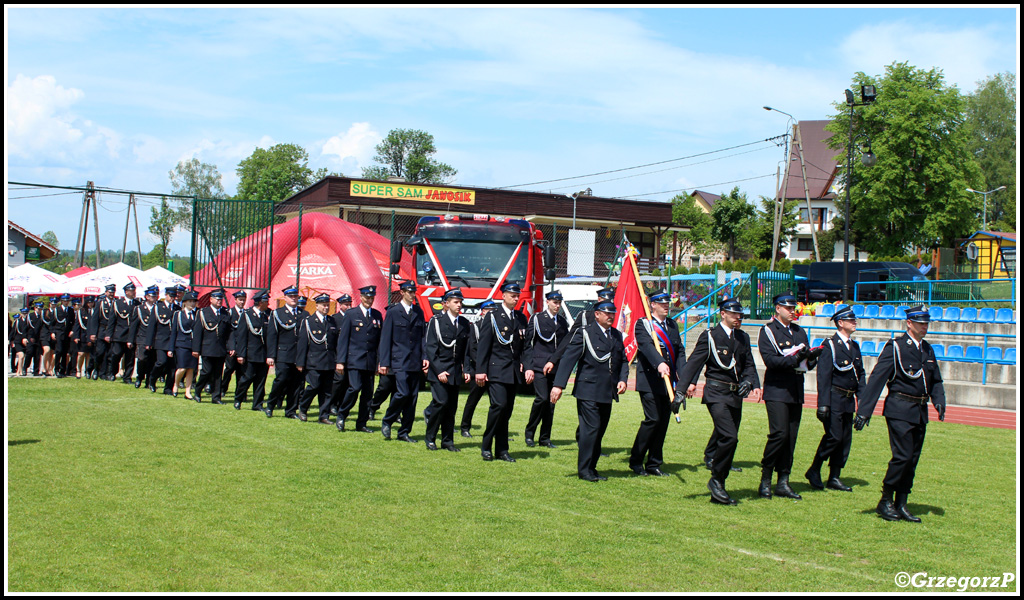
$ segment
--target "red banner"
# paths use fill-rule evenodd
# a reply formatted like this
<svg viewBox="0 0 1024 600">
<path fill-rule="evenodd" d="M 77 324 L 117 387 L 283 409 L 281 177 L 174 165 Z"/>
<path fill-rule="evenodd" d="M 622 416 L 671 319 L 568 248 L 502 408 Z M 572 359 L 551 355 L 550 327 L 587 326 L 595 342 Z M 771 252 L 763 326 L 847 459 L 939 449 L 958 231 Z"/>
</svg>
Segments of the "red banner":
<svg viewBox="0 0 1024 600">
<path fill-rule="evenodd" d="M 622 267 L 614 301 L 617 311 L 617 320 L 615 325 L 623 335 L 627 360 L 632 361 L 637 352 L 637 344 L 634 332 L 634 326 L 636 321 L 641 318 L 649 318 L 650 314 L 649 306 L 641 285 L 635 259 L 632 253 L 627 253 L 627 257 Z"/>
</svg>

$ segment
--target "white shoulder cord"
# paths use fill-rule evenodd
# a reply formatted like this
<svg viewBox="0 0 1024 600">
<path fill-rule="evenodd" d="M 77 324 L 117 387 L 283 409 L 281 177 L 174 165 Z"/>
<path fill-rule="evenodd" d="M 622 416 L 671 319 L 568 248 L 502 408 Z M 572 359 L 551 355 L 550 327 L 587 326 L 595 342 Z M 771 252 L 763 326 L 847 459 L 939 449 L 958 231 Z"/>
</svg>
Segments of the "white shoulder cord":
<svg viewBox="0 0 1024 600">
<path fill-rule="evenodd" d="M 434 322 L 434 327 L 436 335 L 438 339 L 439 344 L 446 348 L 452 348 L 456 345 L 457 339 L 457 334 L 450 343 L 446 343 L 441 333 L 439 321 L 441 320 L 436 314 L 432 319 Z M 456 328 L 458 326 L 456 321 Z"/>
<path fill-rule="evenodd" d="M 250 319 L 250 315 L 247 311 L 243 313 L 248 329 L 252 335 L 257 336 L 263 337 L 263 326 L 258 331 L 254 328 Z"/>
<path fill-rule="evenodd" d="M 491 317 L 493 329 L 499 343 L 504 346 L 509 346 L 512 342 L 511 338 L 506 340 L 501 334 L 498 330 L 496 319 L 493 312 L 489 316 Z M 513 324 L 515 324 L 514 319 L 513 320 Z"/>
<path fill-rule="evenodd" d="M 916 372 L 912 374 L 907 372 L 905 368 L 903 367 L 901 357 L 899 350 L 899 345 L 894 339 L 893 344 L 895 352 L 896 362 L 899 368 L 904 374 L 904 375 L 913 380 L 919 379 L 924 377 L 924 370 L 923 366 Z M 925 377 L 923 382 L 925 387 L 925 393 L 928 393 L 927 379 Z M 923 347 L 922 348 L 922 354 L 924 354 Z"/>
<path fill-rule="evenodd" d="M 162 320 L 159 313 L 158 309 L 158 305 L 154 307 L 153 312 L 159 324 L 164 325 L 169 325 L 172 317 L 168 317 L 166 321 Z"/>
<path fill-rule="evenodd" d="M 66 321 L 66 311 L 65 312 L 65 318 L 61 319 L 57 318 L 57 309 L 56 311 L 55 309 L 54 314 L 55 321 L 59 324 L 63 325 Z"/>
<path fill-rule="evenodd" d="M 582 330 L 585 342 L 586 347 L 591 356 L 598 362 L 603 363 L 609 361 L 612 353 L 610 352 L 605 355 L 601 357 L 597 356 L 592 343 L 586 330 Z"/>
<path fill-rule="evenodd" d="M 208 331 L 213 331 L 219 328 L 219 322 L 215 323 L 213 327 L 210 327 L 207 323 L 203 311 L 200 311 L 199 315 L 203 328 Z"/>
<path fill-rule="evenodd" d="M 717 348 L 714 342 L 711 328 L 706 331 L 708 337 L 708 341 L 710 349 L 710 353 L 714 358 L 716 363 L 723 369 L 727 370 L 732 369 L 735 371 L 736 363 L 736 358 L 734 353 L 730 365 L 723 365 L 718 355 Z"/>
<path fill-rule="evenodd" d="M 291 324 L 290 326 L 285 324 L 280 321 L 277 311 L 274 311 L 274 318 L 277 323 L 282 329 L 290 331 L 290 330 L 294 329 L 298 322 Z"/>
<path fill-rule="evenodd" d="M 88 328 L 86 324 L 82 322 L 82 310 L 78 310 L 80 311 L 77 311 L 77 320 L 80 328 L 84 330 Z"/>
<path fill-rule="evenodd" d="M 115 300 L 113 307 L 115 314 L 120 318 L 125 320 L 129 319 L 131 307 L 130 303 L 128 306 L 128 310 L 125 314 L 121 314 L 121 312 L 117 309 L 117 305 Z"/>
<path fill-rule="evenodd" d="M 540 331 L 540 327 L 538 314 L 533 315 L 532 319 L 534 324 L 534 338 L 539 337 L 543 342 L 548 343 L 554 342 L 557 346 L 557 341 L 556 337 L 557 333 L 557 319 L 555 330 L 546 339 Z"/>
<path fill-rule="evenodd" d="M 183 334 L 187 335 L 191 335 L 193 331 L 192 329 L 187 330 L 187 331 L 183 328 L 182 323 L 181 315 L 184 311 L 182 310 L 177 312 L 177 326 L 179 331 Z"/>
<path fill-rule="evenodd" d="M 832 339 L 830 337 L 827 341 L 830 348 L 832 356 L 832 362 L 834 369 L 839 371 L 844 372 L 848 371 L 854 368 L 853 360 L 851 360 L 850 364 L 845 367 L 840 367 L 836 362 L 836 354 Z"/>
<path fill-rule="evenodd" d="M 778 354 L 784 355 L 783 351 L 780 349 L 772 331 L 768 326 L 770 323 L 765 325 L 762 328 L 765 332 L 772 345 Z"/>
<path fill-rule="evenodd" d="M 304 322 L 305 329 L 306 329 L 308 338 L 315 344 L 322 345 L 326 345 L 327 335 L 326 330 L 322 337 L 318 339 L 311 330 L 309 326 L 309 319 L 305 319 Z"/>
</svg>

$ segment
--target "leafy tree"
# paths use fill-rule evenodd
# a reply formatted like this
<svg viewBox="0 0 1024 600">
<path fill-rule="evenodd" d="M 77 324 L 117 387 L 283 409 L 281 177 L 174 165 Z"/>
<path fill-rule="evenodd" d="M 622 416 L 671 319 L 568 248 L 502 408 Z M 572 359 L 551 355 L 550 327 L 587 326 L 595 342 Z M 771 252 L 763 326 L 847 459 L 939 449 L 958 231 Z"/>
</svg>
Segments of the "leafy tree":
<svg viewBox="0 0 1024 600">
<path fill-rule="evenodd" d="M 180 219 L 180 212 L 171 207 L 166 197 L 161 198 L 160 210 L 158 211 L 156 207 L 151 207 L 151 219 L 149 227 L 149 231 L 159 239 L 160 243 L 157 247 L 160 251 L 161 264 L 167 260 L 166 249 L 170 242 L 175 228 L 178 224 Z M 144 258 L 144 267 L 146 261 L 150 259 L 152 252 Z M 150 265 L 148 268 L 156 265 Z"/>
<path fill-rule="evenodd" d="M 721 196 L 712 208 L 711 216 L 713 221 L 711 229 L 712 238 L 728 246 L 729 254 L 729 260 L 735 260 L 737 245 L 746 229 L 750 228 L 756 217 L 756 208 L 747 201 L 746 194 L 740 192 L 738 187 L 734 187 L 729 194 Z"/>
<path fill-rule="evenodd" d="M 222 177 L 215 165 L 200 162 L 196 157 L 186 161 L 180 161 L 173 170 L 169 172 L 173 193 L 176 195 L 191 196 L 202 199 L 220 199 L 227 198 L 221 181 Z M 192 199 L 177 199 L 176 216 L 176 223 L 189 232 L 192 225 Z"/>
<path fill-rule="evenodd" d="M 54 231 L 50 230 L 42 234 L 41 239 L 52 246 L 59 249 L 59 242 L 57 237 Z"/>
<path fill-rule="evenodd" d="M 853 173 L 847 173 L 843 159 L 839 179 L 843 186 L 849 185 L 851 176 L 851 242 L 860 250 L 877 253 L 902 254 L 910 247 L 950 246 L 956 238 L 965 236 L 977 228 L 980 200 L 965 189 L 981 185 L 982 175 L 968 147 L 968 133 L 964 123 L 965 100 L 956 87 L 947 85 L 940 69 L 921 70 L 904 63 L 894 63 L 886 67 L 884 75 L 871 77 L 861 72 L 854 74 L 852 89 L 859 90 L 861 85 L 876 85 L 878 96 L 872 104 L 855 108 L 853 127 L 856 144 L 870 143 L 878 163 L 868 169 L 855 160 Z M 845 152 L 849 134 L 850 110 L 844 103 L 835 103 L 836 113 L 827 127 L 834 135 L 829 141 L 831 147 Z M 841 213 L 845 204 L 839 200 L 837 207 Z"/>
<path fill-rule="evenodd" d="M 240 162 L 236 170 L 239 179 L 237 198 L 243 200 L 270 200 L 277 204 L 328 175 L 326 168 L 315 172 L 308 167 L 308 152 L 297 144 L 277 144 L 268 149 L 256 148 L 251 155 Z"/>
<path fill-rule="evenodd" d="M 738 239 L 739 247 L 745 252 L 756 258 L 771 260 L 771 256 L 775 222 L 775 199 L 760 196 L 760 207 L 741 232 Z M 797 233 L 798 216 L 800 201 L 795 200 L 786 203 L 781 217 L 779 247 L 785 245 Z"/>
<path fill-rule="evenodd" d="M 373 160 L 380 164 L 362 169 L 362 177 L 370 179 L 385 180 L 389 177 L 399 177 L 414 183 L 446 184 L 452 182 L 458 171 L 449 165 L 436 161 L 432 157 L 436 152 L 433 136 L 425 131 L 409 129 L 392 129 L 382 142 L 375 147 L 377 153 Z"/>
<path fill-rule="evenodd" d="M 987 220 L 990 230 L 1003 231 L 1016 231 L 1016 225 L 1016 75 L 1007 71 L 979 82 L 977 91 L 967 97 L 967 110 L 968 148 L 978 162 L 984 178 L 981 191 L 992 190 L 1005 185 L 1007 189 L 988 195 Z"/>
<path fill-rule="evenodd" d="M 711 231 L 713 223 L 711 215 L 705 212 L 697 205 L 696 200 L 692 195 L 680 194 L 672 198 L 672 218 L 675 225 L 690 227 L 690 231 L 679 236 L 683 242 L 688 242 L 699 251 L 711 243 Z"/>
</svg>

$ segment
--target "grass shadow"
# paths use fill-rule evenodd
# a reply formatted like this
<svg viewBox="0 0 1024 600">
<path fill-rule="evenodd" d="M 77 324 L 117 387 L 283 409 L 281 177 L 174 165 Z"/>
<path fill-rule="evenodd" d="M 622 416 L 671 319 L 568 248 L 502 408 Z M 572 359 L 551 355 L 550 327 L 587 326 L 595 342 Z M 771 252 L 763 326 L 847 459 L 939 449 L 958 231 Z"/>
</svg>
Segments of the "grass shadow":
<svg viewBox="0 0 1024 600">
<path fill-rule="evenodd" d="M 30 444 L 39 443 L 42 441 L 38 439 L 28 439 L 24 440 L 8 440 L 8 447 Z"/>
</svg>

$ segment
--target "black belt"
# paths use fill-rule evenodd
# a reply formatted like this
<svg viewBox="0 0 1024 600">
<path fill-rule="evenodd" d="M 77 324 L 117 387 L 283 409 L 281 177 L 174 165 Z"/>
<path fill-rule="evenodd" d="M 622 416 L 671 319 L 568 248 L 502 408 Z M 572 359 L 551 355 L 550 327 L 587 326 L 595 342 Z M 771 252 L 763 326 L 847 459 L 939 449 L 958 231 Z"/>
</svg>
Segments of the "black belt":
<svg viewBox="0 0 1024 600">
<path fill-rule="evenodd" d="M 732 383 L 719 380 L 715 379 L 706 379 L 706 384 L 716 388 L 723 389 L 727 390 L 734 393 L 738 392 L 739 388 L 739 384 Z"/>
<path fill-rule="evenodd" d="M 890 395 L 890 397 L 894 397 L 901 400 L 913 403 L 920 405 L 927 405 L 930 399 L 930 396 L 914 396 L 901 393 L 895 393 Z"/>
<path fill-rule="evenodd" d="M 835 387 L 834 385 L 833 389 L 839 392 L 842 397 L 847 398 L 851 398 L 856 394 L 856 390 L 848 390 L 843 388 Z"/>
</svg>

